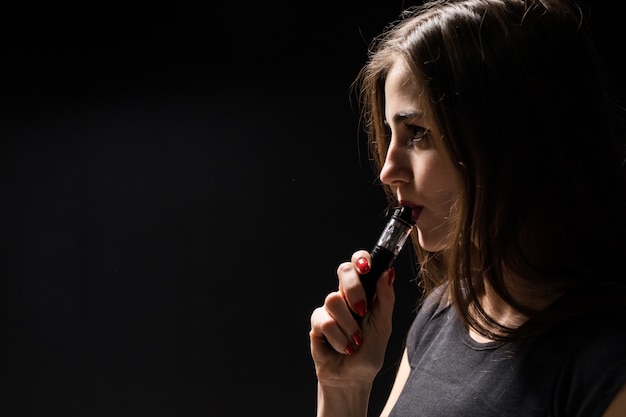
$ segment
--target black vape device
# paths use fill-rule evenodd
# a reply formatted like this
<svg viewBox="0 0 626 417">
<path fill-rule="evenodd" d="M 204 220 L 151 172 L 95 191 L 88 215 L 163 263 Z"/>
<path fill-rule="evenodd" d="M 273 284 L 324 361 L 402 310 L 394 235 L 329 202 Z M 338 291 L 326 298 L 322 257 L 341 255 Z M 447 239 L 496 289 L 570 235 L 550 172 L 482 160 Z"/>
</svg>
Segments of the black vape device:
<svg viewBox="0 0 626 417">
<path fill-rule="evenodd" d="M 371 268 L 369 272 L 360 275 L 361 282 L 365 290 L 368 304 L 371 303 L 376 291 L 376 283 L 381 274 L 392 266 L 397 256 L 403 247 L 412 229 L 415 224 L 415 220 L 412 216 L 412 209 L 406 206 L 402 206 L 395 209 L 389 218 L 377 242 L 370 253 L 371 257 Z"/>
</svg>

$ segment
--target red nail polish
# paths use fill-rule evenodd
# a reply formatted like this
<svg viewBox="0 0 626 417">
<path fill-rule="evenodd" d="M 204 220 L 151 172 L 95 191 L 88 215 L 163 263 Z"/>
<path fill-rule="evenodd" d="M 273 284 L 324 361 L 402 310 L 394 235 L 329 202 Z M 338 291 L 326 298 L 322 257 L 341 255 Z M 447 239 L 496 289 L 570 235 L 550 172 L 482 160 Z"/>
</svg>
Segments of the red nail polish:
<svg viewBox="0 0 626 417">
<path fill-rule="evenodd" d="M 395 280 L 395 268 L 393 267 L 392 266 L 389 270 L 388 282 L 389 286 L 392 286 Z"/>
<path fill-rule="evenodd" d="M 369 263 L 366 258 L 360 258 L 356 261 L 356 265 L 358 270 L 360 274 L 364 274 L 370 271 L 370 267 Z"/>
<path fill-rule="evenodd" d="M 355 344 L 355 345 L 359 346 L 363 343 L 363 339 L 362 334 L 358 331 L 354 333 L 351 338 Z"/>
<path fill-rule="evenodd" d="M 351 344 L 348 344 L 344 349 L 345 353 L 349 355 L 352 355 L 355 351 Z"/>
<path fill-rule="evenodd" d="M 356 312 L 359 316 L 364 317 L 367 313 L 367 305 L 365 301 L 364 300 L 358 301 L 360 302 L 355 303 L 354 308 Z"/>
</svg>

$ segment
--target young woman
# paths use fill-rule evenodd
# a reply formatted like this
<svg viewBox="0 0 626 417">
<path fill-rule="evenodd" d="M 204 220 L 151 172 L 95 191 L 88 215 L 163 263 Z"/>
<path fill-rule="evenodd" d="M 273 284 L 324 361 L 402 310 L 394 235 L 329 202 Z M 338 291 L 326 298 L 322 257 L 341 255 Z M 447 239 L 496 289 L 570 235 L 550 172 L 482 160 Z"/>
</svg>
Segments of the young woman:
<svg viewBox="0 0 626 417">
<path fill-rule="evenodd" d="M 607 92 L 607 80 L 589 33 L 585 10 L 570 0 L 454 0 L 429 2 L 409 9 L 373 43 L 370 57 L 355 82 L 375 161 L 391 204 L 411 207 L 416 224 L 411 236 L 419 261 L 422 296 L 383 416 L 626 416 L 626 145 L 620 111 Z M 383 363 L 392 323 L 394 269 L 390 268 L 378 278 L 375 299 L 368 305 L 359 277 L 371 268 L 370 253 L 360 250 L 338 268 L 339 285 L 311 315 L 310 342 L 318 380 L 318 417 L 367 416 L 372 384 Z"/>
</svg>

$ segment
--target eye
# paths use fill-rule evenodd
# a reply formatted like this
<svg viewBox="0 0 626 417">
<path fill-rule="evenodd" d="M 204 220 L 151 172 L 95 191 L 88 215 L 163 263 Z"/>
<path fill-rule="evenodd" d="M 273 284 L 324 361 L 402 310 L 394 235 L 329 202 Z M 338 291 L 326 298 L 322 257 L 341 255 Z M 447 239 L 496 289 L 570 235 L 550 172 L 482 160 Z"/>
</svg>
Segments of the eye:
<svg viewBox="0 0 626 417">
<path fill-rule="evenodd" d="M 429 132 L 429 129 L 425 127 L 416 125 L 407 125 L 406 127 L 408 131 L 409 131 L 411 136 L 410 138 L 410 142 L 413 143 L 423 141 L 427 136 Z"/>
</svg>

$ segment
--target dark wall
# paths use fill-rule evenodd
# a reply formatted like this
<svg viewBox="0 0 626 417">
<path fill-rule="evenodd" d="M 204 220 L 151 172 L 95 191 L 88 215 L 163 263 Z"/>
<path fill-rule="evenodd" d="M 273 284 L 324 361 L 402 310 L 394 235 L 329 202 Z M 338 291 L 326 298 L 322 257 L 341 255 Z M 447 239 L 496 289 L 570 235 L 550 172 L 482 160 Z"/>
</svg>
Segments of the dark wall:
<svg viewBox="0 0 626 417">
<path fill-rule="evenodd" d="M 398 14 L 403 2 L 390 2 L 319 2 L 300 8 L 228 4 L 220 12 L 179 6 L 146 9 L 122 7 L 95 9 L 14 6 L 4 17 L 12 23 L 2 28 L 3 53 L 6 60 L 0 148 L 2 335 L 5 339 L 1 373 L 9 388 L 3 392 L 3 416 L 243 416 L 260 414 L 314 416 L 316 382 L 308 347 L 309 314 L 336 285 L 335 268 L 356 249 L 371 247 L 380 230 L 385 203 L 368 164 L 347 88 L 365 59 L 367 42 Z M 382 406 L 417 291 L 411 280 L 413 271 L 409 254 L 403 252 L 398 266 L 396 331 L 372 401 L 372 416 Z"/>
<path fill-rule="evenodd" d="M 347 89 L 365 56 L 366 42 L 395 12 L 319 2 L 302 11 L 235 4 L 219 12 L 177 6 L 168 8 L 121 8 L 94 10 L 17 8 L 12 13 L 13 26 L 3 37 L 9 72 L 3 82 L 5 103 L 0 154 L 2 166 L 2 333 L 6 338 L 2 375 L 8 383 L 3 416 L 181 416 L 314 415 L 316 382 L 308 348 L 309 314 L 336 285 L 335 268 L 357 248 L 372 246 L 380 228 L 384 201 L 372 181 L 368 163 L 360 160 L 355 113 Z"/>
</svg>

